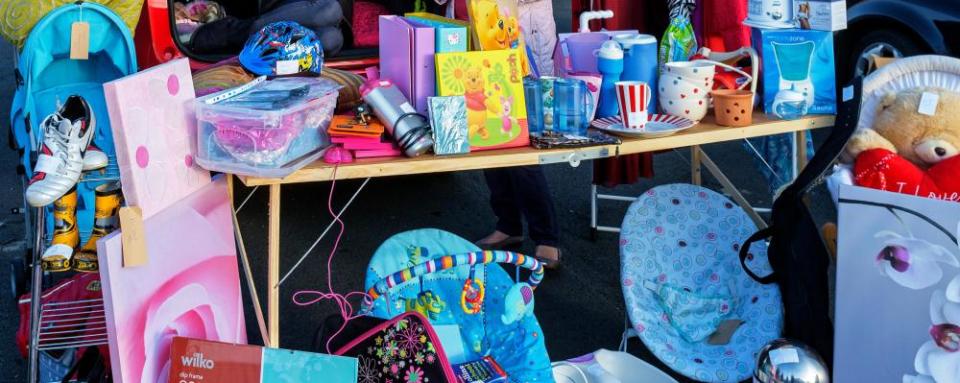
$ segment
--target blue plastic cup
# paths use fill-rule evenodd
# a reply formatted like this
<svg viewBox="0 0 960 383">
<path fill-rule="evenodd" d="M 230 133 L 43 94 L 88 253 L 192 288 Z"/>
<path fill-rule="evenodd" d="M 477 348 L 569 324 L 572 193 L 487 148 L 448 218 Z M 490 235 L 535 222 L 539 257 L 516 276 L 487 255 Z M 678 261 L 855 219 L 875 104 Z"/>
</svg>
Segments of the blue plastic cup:
<svg viewBox="0 0 960 383">
<path fill-rule="evenodd" d="M 524 77 L 523 82 L 529 134 L 541 134 L 544 130 L 544 113 L 541 83 L 539 79 L 532 77 Z"/>
<path fill-rule="evenodd" d="M 586 136 L 593 107 L 593 98 L 585 82 L 578 79 L 557 79 L 554 83 L 554 116 L 555 130 L 564 134 Z"/>
</svg>

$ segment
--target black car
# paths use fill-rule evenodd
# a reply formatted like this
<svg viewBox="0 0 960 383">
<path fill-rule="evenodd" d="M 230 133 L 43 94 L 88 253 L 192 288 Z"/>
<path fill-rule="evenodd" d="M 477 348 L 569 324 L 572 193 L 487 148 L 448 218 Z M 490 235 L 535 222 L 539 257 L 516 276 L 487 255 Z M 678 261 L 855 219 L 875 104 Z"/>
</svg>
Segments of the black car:
<svg viewBox="0 0 960 383">
<path fill-rule="evenodd" d="M 848 30 L 840 34 L 840 50 L 838 56 L 842 66 L 840 70 L 848 78 L 855 74 L 862 74 L 868 67 L 868 58 L 873 54 L 888 57 L 901 57 L 922 54 L 936 54 L 952 56 L 960 56 L 960 0 L 848 0 Z"/>
</svg>

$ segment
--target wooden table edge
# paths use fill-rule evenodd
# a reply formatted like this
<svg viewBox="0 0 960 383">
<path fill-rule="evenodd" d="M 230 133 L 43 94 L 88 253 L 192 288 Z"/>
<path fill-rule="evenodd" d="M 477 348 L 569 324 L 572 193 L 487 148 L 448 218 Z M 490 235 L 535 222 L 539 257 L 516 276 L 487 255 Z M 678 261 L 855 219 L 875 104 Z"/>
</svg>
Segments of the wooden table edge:
<svg viewBox="0 0 960 383">
<path fill-rule="evenodd" d="M 415 158 L 361 159 L 354 163 L 338 166 L 336 176 L 338 180 L 472 170 L 541 164 L 541 158 L 562 156 L 577 153 L 596 153 L 606 148 L 606 157 L 655 151 L 787 133 L 792 133 L 832 126 L 835 120 L 834 115 L 815 115 L 796 120 L 771 120 L 761 116 L 758 123 L 747 127 L 719 127 L 708 120 L 689 130 L 670 136 L 648 139 L 624 139 L 621 144 L 595 147 L 541 150 L 529 147 L 473 152 L 469 154 L 448 156 L 429 155 Z M 247 186 L 270 185 L 328 181 L 332 179 L 334 166 L 319 162 L 298 170 L 283 179 L 236 176 Z"/>
</svg>

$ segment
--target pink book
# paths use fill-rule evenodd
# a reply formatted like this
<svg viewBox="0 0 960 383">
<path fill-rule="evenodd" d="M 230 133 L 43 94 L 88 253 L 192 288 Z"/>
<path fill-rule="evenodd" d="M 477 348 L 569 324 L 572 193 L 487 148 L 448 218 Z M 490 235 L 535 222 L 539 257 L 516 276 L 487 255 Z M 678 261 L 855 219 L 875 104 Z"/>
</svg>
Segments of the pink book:
<svg viewBox="0 0 960 383">
<path fill-rule="evenodd" d="M 364 158 L 387 157 L 398 157 L 402 156 L 402 152 L 398 149 L 390 149 L 386 150 L 362 150 L 354 151 L 354 158 Z"/>
<path fill-rule="evenodd" d="M 334 136 L 330 138 L 332 143 L 346 144 L 351 143 L 365 144 L 370 143 L 378 143 L 382 142 L 381 137 L 360 137 L 346 136 L 342 137 Z"/>
<path fill-rule="evenodd" d="M 397 147 L 393 143 L 385 142 L 377 142 L 375 143 L 342 143 L 343 147 L 350 150 L 371 150 L 375 151 L 380 150 L 397 150 Z"/>
</svg>

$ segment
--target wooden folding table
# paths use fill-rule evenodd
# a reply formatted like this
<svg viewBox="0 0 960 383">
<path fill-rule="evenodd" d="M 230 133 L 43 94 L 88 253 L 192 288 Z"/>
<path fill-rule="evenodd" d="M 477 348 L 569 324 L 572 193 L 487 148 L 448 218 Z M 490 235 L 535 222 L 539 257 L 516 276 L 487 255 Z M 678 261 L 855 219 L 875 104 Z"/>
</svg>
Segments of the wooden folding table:
<svg viewBox="0 0 960 383">
<path fill-rule="evenodd" d="M 787 133 L 801 134 L 806 131 L 834 125 L 834 116 L 812 116 L 793 121 L 773 120 L 760 113 L 755 113 L 753 126 L 740 128 L 718 127 L 710 116 L 695 127 L 671 136 L 647 139 L 624 139 L 621 144 L 572 149 L 558 149 L 540 150 L 529 147 L 477 152 L 464 155 L 450 156 L 426 155 L 414 158 L 384 158 L 360 159 L 353 163 L 341 165 L 335 171 L 337 180 L 397 176 L 428 173 L 472 170 L 566 162 L 577 167 L 581 161 L 622 155 L 691 147 L 693 151 L 693 181 L 699 184 L 701 163 L 724 184 L 724 190 L 749 211 L 753 219 L 763 223 L 716 165 L 698 146 L 703 145 Z M 273 179 L 237 176 L 246 186 L 269 186 L 269 196 L 267 310 L 265 332 L 265 344 L 272 347 L 279 347 L 280 268 L 281 223 L 280 206 L 282 185 L 287 184 L 330 181 L 334 173 L 334 166 L 322 162 L 318 162 L 307 166 L 282 179 Z M 254 303 L 260 311 L 259 299 L 254 298 Z M 798 161 L 801 165 L 806 161 L 802 158 Z M 801 155 L 804 150 L 796 150 Z M 805 142 L 798 138 L 797 143 Z M 253 278 L 247 275 L 248 282 Z"/>
</svg>

